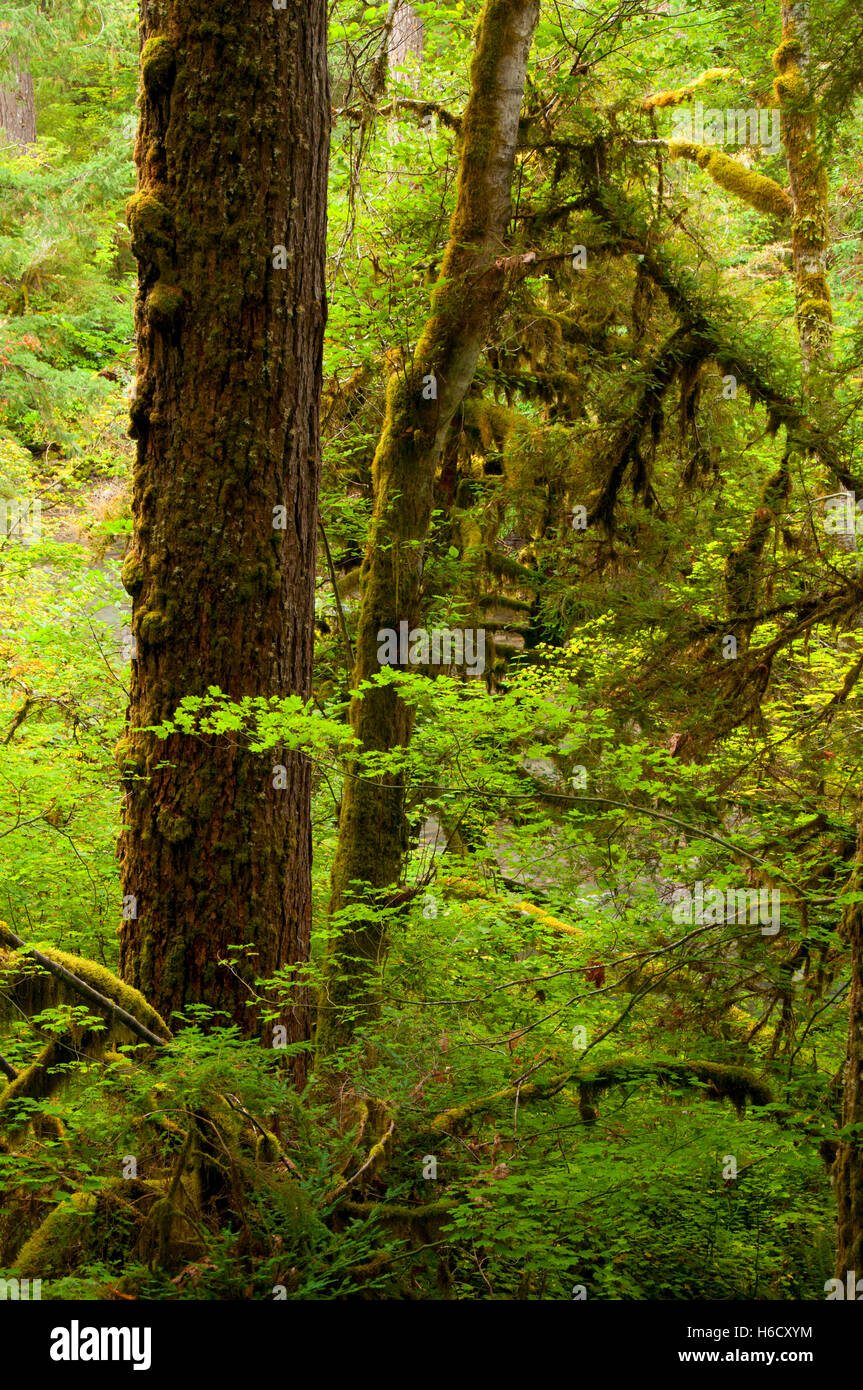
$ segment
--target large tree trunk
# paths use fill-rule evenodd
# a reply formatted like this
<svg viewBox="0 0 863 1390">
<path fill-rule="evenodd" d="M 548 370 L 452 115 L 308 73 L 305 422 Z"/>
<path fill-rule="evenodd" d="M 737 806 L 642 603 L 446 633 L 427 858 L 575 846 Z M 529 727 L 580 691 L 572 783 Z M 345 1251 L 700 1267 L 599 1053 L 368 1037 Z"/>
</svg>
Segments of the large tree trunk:
<svg viewBox="0 0 863 1390">
<path fill-rule="evenodd" d="M 834 1167 L 834 1175 L 837 1204 L 837 1252 L 836 1275 L 845 1286 L 847 1271 L 854 1271 L 857 1279 L 863 1278 L 863 903 L 853 902 L 848 905 L 843 916 L 841 934 L 851 952 L 850 972 L 849 1021 L 843 1092 L 842 1125 L 858 1127 L 846 1140 L 840 1142 Z M 863 887 L 863 820 L 861 820 L 858 838 L 857 862 L 847 889 L 859 893 Z"/>
<path fill-rule="evenodd" d="M 419 622 L 424 545 L 431 520 L 435 471 L 454 415 L 471 381 L 506 275 L 496 260 L 501 255 L 511 211 L 511 187 L 521 104 L 529 50 L 539 11 L 539 0 L 487 0 L 479 23 L 471 76 L 471 92 L 464 118 L 457 201 L 431 314 L 411 361 L 392 373 L 388 387 L 385 422 L 373 465 L 374 513 L 363 571 L 354 679 L 355 687 L 378 671 L 378 631 Z M 399 880 L 406 841 L 402 783 L 397 776 L 357 777 L 352 767 L 346 776 L 341 807 L 339 840 L 332 878 L 331 918 L 337 934 L 329 958 L 319 1014 L 318 1049 L 323 1057 L 352 1036 L 355 1024 L 376 1011 L 374 976 L 383 948 L 382 925 L 361 910 L 352 917 L 353 903 L 381 904 L 386 888 Z M 384 751 L 407 745 L 412 725 L 407 706 L 386 686 L 352 702 L 351 723 L 364 751 Z"/>
<path fill-rule="evenodd" d="M 216 686 L 232 697 L 310 695 L 319 459 L 318 411 L 325 304 L 325 226 L 329 112 L 325 0 L 287 0 L 286 11 L 227 0 L 142 0 L 141 116 L 136 151 L 140 188 L 127 209 L 139 274 L 136 314 L 138 361 L 131 434 L 138 440 L 134 482 L 134 541 L 122 575 L 133 600 L 134 653 L 127 733 L 120 753 L 125 765 L 125 825 L 121 848 L 124 906 L 121 971 L 167 1019 L 173 1010 L 202 1001 L 221 1010 L 251 1033 L 257 1026 L 251 993 L 221 961 L 235 942 L 256 953 L 242 973 L 249 978 L 307 959 L 310 923 L 310 775 L 302 759 L 251 756 L 228 737 L 206 740 L 175 734 L 164 741 L 137 730 L 171 716 L 181 699 Z M 299 994 L 284 1020 L 290 1042 L 309 1036 L 308 1002 Z M 275 789 L 272 762 L 287 764 L 287 787 Z"/>
<path fill-rule="evenodd" d="M 16 61 L 11 64 L 12 80 L 0 84 L 0 138 L 4 135 L 23 147 L 36 142 L 36 114 L 33 82 L 30 73 L 20 69 Z"/>
<path fill-rule="evenodd" d="M 829 411 L 829 382 L 825 373 L 831 362 L 832 315 L 826 265 L 829 230 L 827 210 L 827 175 L 817 151 L 815 113 L 810 91 L 810 0 L 782 0 L 783 40 L 773 59 L 778 75 L 775 86 L 782 105 L 783 140 L 786 151 L 794 210 L 792 237 L 797 297 L 796 314 L 804 371 L 804 384 L 812 403 L 823 412 Z M 837 1202 L 837 1234 L 836 1275 L 844 1284 L 849 1270 L 863 1278 L 863 1127 L 839 1143 L 834 1173 Z M 843 916 L 841 933 L 850 950 L 849 1024 L 843 1088 L 842 1127 L 863 1126 L 863 912 L 859 903 L 850 903 Z M 857 863 L 849 887 L 859 892 L 863 884 L 863 819 L 859 831 Z M 835 537 L 842 549 L 856 549 L 855 534 Z M 850 513 L 855 516 L 852 497 Z"/>
</svg>

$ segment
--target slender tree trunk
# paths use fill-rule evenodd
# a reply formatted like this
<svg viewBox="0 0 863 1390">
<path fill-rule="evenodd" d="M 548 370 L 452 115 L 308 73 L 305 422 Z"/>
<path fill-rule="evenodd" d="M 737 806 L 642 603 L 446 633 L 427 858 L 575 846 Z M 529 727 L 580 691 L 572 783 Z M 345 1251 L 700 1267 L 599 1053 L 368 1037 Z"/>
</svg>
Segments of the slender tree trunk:
<svg viewBox="0 0 863 1390">
<path fill-rule="evenodd" d="M 388 44 L 388 56 L 389 76 L 391 81 L 404 81 L 410 85 L 415 95 L 419 96 L 424 42 L 424 26 L 421 18 L 408 0 L 402 0 L 394 11 Z"/>
<path fill-rule="evenodd" d="M 140 730 L 172 715 L 181 699 L 216 686 L 232 697 L 310 695 L 319 461 L 318 415 L 325 302 L 325 228 L 329 111 L 325 0 L 287 0 L 285 11 L 226 0 L 142 0 L 141 115 L 136 151 L 140 188 L 127 209 L 139 274 L 136 314 L 138 361 L 131 434 L 138 440 L 134 480 L 134 539 L 122 576 L 133 601 L 134 650 L 127 732 L 118 754 L 125 771 L 125 824 L 121 847 L 124 906 L 121 971 L 164 1014 L 199 1001 L 215 1006 L 251 1033 L 259 1026 L 243 981 L 307 959 L 310 921 L 310 774 L 303 759 L 283 758 L 288 774 L 273 777 L 273 757 L 250 756 L 229 737 L 204 740 L 174 733 L 165 741 Z M 300 992 L 283 1020 L 291 1042 L 309 1036 L 308 1003 Z M 235 973 L 220 964 L 233 942 L 256 954 Z"/>
<path fill-rule="evenodd" d="M 17 62 L 12 61 L 12 80 L 0 85 L 0 133 L 24 147 L 35 142 L 37 137 L 35 99 L 32 75 L 20 68 Z"/>
<path fill-rule="evenodd" d="M 365 561 L 353 679 L 355 687 L 378 671 L 379 630 L 398 630 L 401 620 L 414 627 L 420 618 L 423 552 L 431 518 L 435 472 L 454 415 L 470 384 L 506 275 L 496 261 L 502 250 L 511 211 L 511 188 L 520 110 L 528 58 L 540 0 L 487 0 L 478 27 L 470 93 L 464 120 L 457 201 L 431 314 L 412 359 L 390 377 L 384 426 L 372 469 L 376 502 Z M 356 1023 L 376 1010 L 374 975 L 385 943 L 380 919 L 368 921 L 362 909 L 353 917 L 355 904 L 382 904 L 385 890 L 399 879 L 407 839 L 402 784 L 399 776 L 360 777 L 349 767 L 343 793 L 338 846 L 332 876 L 331 921 L 337 935 L 329 957 L 319 1016 L 318 1047 L 322 1056 L 350 1038 Z M 385 751 L 408 745 L 412 724 L 406 705 L 387 686 L 352 702 L 351 723 L 364 751 Z"/>
<path fill-rule="evenodd" d="M 774 55 L 775 79 L 774 90 L 780 106 L 781 135 L 786 155 L 792 204 L 792 248 L 796 290 L 796 319 L 805 375 L 818 374 L 830 361 L 832 337 L 832 304 L 825 266 L 829 242 L 827 173 L 817 147 L 817 117 L 810 84 L 811 53 L 809 0 L 781 0 L 782 41 Z"/>
</svg>

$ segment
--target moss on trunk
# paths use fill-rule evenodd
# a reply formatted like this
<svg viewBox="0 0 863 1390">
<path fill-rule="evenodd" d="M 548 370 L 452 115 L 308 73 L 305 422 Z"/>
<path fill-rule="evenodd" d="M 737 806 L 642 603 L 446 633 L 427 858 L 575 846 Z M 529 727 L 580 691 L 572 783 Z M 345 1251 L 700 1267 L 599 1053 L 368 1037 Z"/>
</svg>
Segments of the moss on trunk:
<svg viewBox="0 0 863 1390">
<path fill-rule="evenodd" d="M 782 4 L 782 41 L 772 57 L 775 70 L 774 94 L 781 113 L 781 133 L 786 155 L 793 209 L 792 226 L 792 247 L 796 287 L 796 320 L 802 356 L 807 374 L 818 376 L 818 370 L 829 363 L 832 341 L 832 305 L 826 267 L 829 239 L 827 174 L 817 146 L 817 113 L 810 82 L 809 0 L 793 0 Z"/>
<path fill-rule="evenodd" d="M 416 627 L 421 611 L 423 549 L 434 503 L 435 474 L 452 419 L 469 386 L 506 276 L 497 264 L 510 217 L 512 177 L 528 53 L 539 12 L 538 0 L 487 0 L 477 27 L 470 96 L 463 120 L 456 206 L 431 313 L 412 359 L 394 371 L 388 384 L 385 421 L 373 464 L 374 514 L 364 566 L 353 679 L 355 687 L 378 671 L 378 631 L 398 628 L 401 620 Z M 384 949 L 383 928 L 364 911 L 351 918 L 350 903 L 381 904 L 389 887 L 399 879 L 407 839 L 402 784 L 398 777 L 362 778 L 349 768 L 343 795 L 338 848 L 332 876 L 331 918 L 338 935 L 330 955 L 319 1015 L 318 1048 L 322 1057 L 351 1037 L 356 1022 L 375 1010 L 374 974 Z M 353 700 L 350 721 L 365 751 L 384 751 L 408 744 L 411 730 L 410 712 L 389 687 Z"/>
<path fill-rule="evenodd" d="M 187 0 L 142 0 L 140 120 L 136 151 L 140 187 L 127 209 L 139 274 L 136 314 L 138 361 L 130 432 L 137 441 L 133 504 L 134 538 L 124 569 L 135 639 L 127 730 L 118 752 L 126 806 L 121 855 L 126 917 L 122 927 L 121 968 L 125 979 L 145 994 L 165 1018 L 187 1005 L 205 1001 L 249 1032 L 258 1027 L 248 992 L 220 962 L 233 942 L 255 951 L 252 976 L 307 959 L 310 922 L 310 771 L 306 761 L 288 759 L 288 789 L 274 790 L 268 764 L 221 740 L 213 746 L 180 734 L 163 741 L 141 730 L 170 716 L 182 698 L 217 686 L 231 696 L 310 694 L 319 463 L 318 416 L 325 303 L 325 224 L 329 105 L 323 0 L 290 0 L 284 12 L 218 0 L 203 6 Z M 292 1042 L 309 1034 L 308 1002 L 300 994 L 283 1020 Z M 275 526 L 276 508 L 284 508 L 285 529 Z"/>
</svg>

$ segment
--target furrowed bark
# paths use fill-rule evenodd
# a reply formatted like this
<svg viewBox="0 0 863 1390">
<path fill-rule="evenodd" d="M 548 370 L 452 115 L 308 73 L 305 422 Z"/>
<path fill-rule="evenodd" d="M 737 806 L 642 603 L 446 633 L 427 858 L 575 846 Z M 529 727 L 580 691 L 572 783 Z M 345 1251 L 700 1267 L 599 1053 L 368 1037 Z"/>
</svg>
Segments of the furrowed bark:
<svg viewBox="0 0 863 1390">
<path fill-rule="evenodd" d="M 435 473 L 452 419 L 469 386 L 504 283 L 505 271 L 498 264 L 511 212 L 511 186 L 527 60 L 539 12 L 539 0 L 487 0 L 478 28 L 471 74 L 471 93 L 464 116 L 457 201 L 431 314 L 411 361 L 393 374 L 388 385 L 385 421 L 373 466 L 375 508 L 363 573 L 354 676 L 355 687 L 378 671 L 378 631 L 399 629 L 401 620 L 415 627 L 420 617 L 423 551 L 431 519 Z M 339 841 L 332 877 L 331 918 L 337 934 L 329 956 L 319 1013 L 318 1050 L 323 1057 L 352 1036 L 356 1022 L 375 1012 L 374 973 L 384 945 L 381 923 L 343 915 L 352 902 L 380 902 L 380 891 L 399 879 L 407 837 L 400 777 L 360 778 L 356 766 L 348 769 L 342 801 Z M 408 745 L 411 729 L 410 713 L 389 687 L 353 699 L 350 721 L 365 751 L 384 751 Z"/>
<path fill-rule="evenodd" d="M 37 135 L 34 86 L 32 76 L 13 58 L 11 64 L 11 76 L 0 87 L 0 132 L 24 148 L 36 141 Z"/>
<path fill-rule="evenodd" d="M 845 1138 L 840 1140 L 833 1170 L 837 1205 L 837 1234 L 836 1275 L 845 1286 L 847 1271 L 855 1271 L 855 1278 L 863 1277 L 863 904 L 853 901 L 845 908 L 840 933 L 850 951 L 849 1021 L 843 1082 L 842 1127 L 857 1127 Z M 848 891 L 859 893 L 863 887 L 863 820 L 858 828 L 858 844 L 855 868 L 848 885 Z"/>
<path fill-rule="evenodd" d="M 132 599 L 134 644 L 127 732 L 117 756 L 124 770 L 125 826 L 120 849 L 127 919 L 122 928 L 121 971 L 164 1015 L 203 1001 L 252 1034 L 257 1026 L 250 993 L 220 961 L 234 942 L 254 952 L 246 973 L 264 975 L 307 958 L 310 922 L 310 769 L 301 758 L 287 759 L 288 789 L 274 790 L 270 763 L 219 739 L 210 743 L 175 733 L 163 741 L 142 730 L 171 716 L 182 699 L 216 686 L 231 697 L 310 695 L 319 464 L 318 418 L 325 302 L 325 213 L 329 120 L 325 0 L 289 0 L 284 11 L 225 0 L 142 0 L 140 122 L 136 151 L 139 184 L 127 211 L 139 273 L 136 315 L 138 362 L 130 431 L 137 440 L 133 503 L 134 539 L 122 576 Z M 309 1036 L 308 1003 L 300 993 L 283 1020 L 292 1043 Z"/>
</svg>

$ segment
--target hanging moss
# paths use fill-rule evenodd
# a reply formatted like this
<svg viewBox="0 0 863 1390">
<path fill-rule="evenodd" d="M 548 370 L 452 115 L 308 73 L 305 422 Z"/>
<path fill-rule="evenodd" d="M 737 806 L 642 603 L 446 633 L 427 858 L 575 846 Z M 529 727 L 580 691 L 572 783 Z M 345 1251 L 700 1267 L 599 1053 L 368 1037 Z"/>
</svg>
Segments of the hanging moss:
<svg viewBox="0 0 863 1390">
<path fill-rule="evenodd" d="M 808 94 L 807 87 L 804 77 L 796 66 L 789 65 L 784 68 L 774 80 L 773 87 L 774 93 L 780 102 L 797 103 L 803 103 L 806 99 Z"/>
<path fill-rule="evenodd" d="M 581 1099 L 588 1104 L 610 1087 L 634 1081 L 652 1079 L 674 1085 L 691 1086 L 700 1084 L 706 1086 L 708 1095 L 717 1099 L 729 1099 L 740 1114 L 748 1101 L 758 1106 L 772 1103 L 773 1093 L 769 1086 L 748 1069 L 709 1061 L 686 1062 L 675 1059 L 643 1059 L 622 1057 L 592 1068 L 578 1077 Z"/>
<path fill-rule="evenodd" d="M 534 589 L 540 584 L 540 578 L 535 571 L 527 567 L 518 560 L 503 552 L 495 551 L 486 554 L 485 564 L 489 573 L 512 580 L 523 586 Z"/>
<path fill-rule="evenodd" d="M 758 597 L 762 555 L 771 530 L 780 518 L 791 489 L 790 452 L 783 459 L 778 471 L 765 482 L 759 505 L 752 517 L 748 534 L 743 545 L 730 552 L 726 560 L 725 575 L 729 617 L 745 616 L 753 611 Z"/>
<path fill-rule="evenodd" d="M 773 53 L 772 58 L 774 69 L 781 74 L 790 64 L 795 64 L 803 57 L 803 47 L 798 39 L 791 37 L 784 39 Z"/>
</svg>

